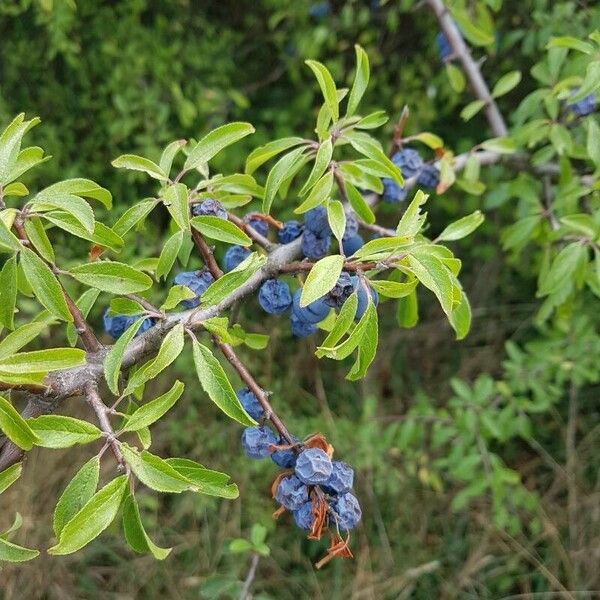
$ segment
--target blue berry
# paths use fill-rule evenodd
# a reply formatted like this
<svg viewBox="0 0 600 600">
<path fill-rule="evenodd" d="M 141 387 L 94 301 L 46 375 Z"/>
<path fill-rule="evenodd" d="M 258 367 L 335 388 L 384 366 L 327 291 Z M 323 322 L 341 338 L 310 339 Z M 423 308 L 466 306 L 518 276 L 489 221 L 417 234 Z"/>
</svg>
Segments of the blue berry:
<svg viewBox="0 0 600 600">
<path fill-rule="evenodd" d="M 266 427 L 249 427 L 244 430 L 241 440 L 244 450 L 248 457 L 255 459 L 260 459 L 268 457 L 270 453 L 270 447 L 277 444 L 277 439 L 271 430 Z"/>
<path fill-rule="evenodd" d="M 109 313 L 109 309 L 106 309 L 103 315 L 103 323 L 105 331 L 108 334 L 116 341 L 124 332 L 139 319 L 143 315 L 122 315 L 118 314 L 110 316 Z M 155 324 L 155 320 L 149 317 L 143 321 L 138 330 L 136 336 L 141 335 Z"/>
<path fill-rule="evenodd" d="M 427 189 L 435 189 L 439 183 L 440 173 L 436 166 L 429 164 L 425 164 L 418 176 L 417 181 L 417 185 L 423 187 Z"/>
<path fill-rule="evenodd" d="M 364 240 L 360 234 L 357 233 L 347 238 L 346 237 L 342 238 L 342 245 L 345 256 L 351 256 L 361 248 L 364 244 Z"/>
<path fill-rule="evenodd" d="M 182 306 L 189 309 L 198 306 L 202 295 L 214 281 L 212 274 L 206 269 L 188 272 L 181 272 L 176 275 L 174 279 L 174 284 L 186 286 L 196 294 L 196 298 L 183 300 L 181 302 Z"/>
<path fill-rule="evenodd" d="M 436 42 L 438 50 L 439 57 L 442 62 L 444 62 L 453 54 L 453 50 L 447 37 L 444 32 L 439 32 L 436 36 Z"/>
<path fill-rule="evenodd" d="M 254 217 L 256 218 L 249 217 L 248 214 L 245 218 L 246 223 L 253 229 L 258 233 L 264 237 L 268 236 L 269 227 L 268 223 L 264 220 Z"/>
<path fill-rule="evenodd" d="M 320 237 L 323 237 L 331 234 L 331 231 L 328 220 L 327 211 L 325 207 L 320 205 L 305 213 L 304 220 L 305 229 L 315 234 Z"/>
<path fill-rule="evenodd" d="M 327 234 L 322 237 L 317 236 L 313 231 L 306 230 L 303 235 L 301 247 L 303 255 L 309 259 L 316 260 L 322 258 L 327 254 L 331 241 L 331 235 Z"/>
<path fill-rule="evenodd" d="M 281 479 L 275 493 L 275 500 L 289 511 L 295 511 L 300 509 L 309 499 L 307 486 L 303 483 L 294 475 L 290 475 Z"/>
<path fill-rule="evenodd" d="M 297 526 L 302 529 L 306 530 L 310 530 L 314 524 L 315 518 L 312 508 L 312 503 L 313 502 L 309 501 L 304 504 L 297 510 L 293 512 L 294 520 Z"/>
<path fill-rule="evenodd" d="M 366 291 L 359 281 L 358 277 L 353 276 L 352 280 L 356 290 L 357 290 L 358 301 L 356 314 L 355 316 L 355 320 L 359 320 L 363 315 L 367 308 L 368 304 L 368 297 Z M 376 307 L 378 305 L 379 299 L 378 293 L 373 288 L 369 286 L 371 298 Z"/>
<path fill-rule="evenodd" d="M 287 244 L 290 243 L 302 235 L 303 229 L 302 224 L 295 220 L 292 220 L 285 222 L 282 228 L 278 233 L 278 241 L 283 244 Z"/>
<path fill-rule="evenodd" d="M 237 267 L 240 264 L 251 254 L 250 250 L 241 246 L 235 245 L 228 248 L 224 256 L 223 263 L 223 268 L 225 272 L 231 271 Z"/>
<path fill-rule="evenodd" d="M 198 204 L 193 205 L 192 210 L 193 216 L 214 216 L 223 219 L 227 219 L 227 213 L 221 204 L 221 203 L 214 199 L 209 198 Z"/>
<path fill-rule="evenodd" d="M 291 468 L 295 466 L 296 460 L 296 452 L 291 448 L 287 449 L 283 449 L 275 451 L 271 455 L 273 462 L 282 468 Z M 286 442 L 280 438 L 278 445 L 287 445 L 287 442 Z M 297 438 L 293 438 L 295 443 L 299 443 L 299 439 L 298 441 Z"/>
<path fill-rule="evenodd" d="M 349 237 L 356 234 L 359 228 L 359 224 L 355 214 L 353 211 L 350 210 L 345 212 L 346 220 L 346 224 L 343 236 L 343 238 Z"/>
<path fill-rule="evenodd" d="M 333 518 L 334 522 L 340 530 L 347 531 L 355 528 L 361 518 L 362 514 L 360 506 L 356 497 L 352 493 L 347 493 L 337 498 L 339 499 L 332 503 L 332 508 L 335 514 Z"/>
<path fill-rule="evenodd" d="M 332 463 L 328 455 L 322 450 L 318 448 L 309 448 L 301 451 L 296 460 L 295 473 L 300 480 L 308 485 L 317 485 L 325 482 L 331 474 L 333 468 Z"/>
<path fill-rule="evenodd" d="M 245 411 L 253 418 L 257 421 L 263 417 L 264 413 L 263 409 L 256 396 L 250 389 L 246 387 L 237 391 L 236 394 Z"/>
<path fill-rule="evenodd" d="M 348 492 L 352 488 L 354 476 L 354 472 L 352 468 L 344 462 L 338 461 L 332 461 L 333 470 L 327 481 L 322 486 L 324 491 L 330 494 L 340 495 Z"/>
<path fill-rule="evenodd" d="M 326 318 L 330 311 L 330 307 L 325 302 L 323 298 L 317 300 L 304 307 L 300 307 L 300 301 L 302 290 L 298 289 L 293 295 L 292 311 L 293 315 L 298 321 L 309 324 L 316 324 Z"/>
<path fill-rule="evenodd" d="M 323 1 L 314 4 L 310 6 L 308 11 L 310 16 L 316 19 L 322 18 L 328 16 L 330 13 L 330 7 L 329 2 Z"/>
<path fill-rule="evenodd" d="M 304 322 L 297 318 L 295 314 L 292 314 L 290 319 L 291 325 L 291 330 L 294 336 L 301 338 L 310 336 L 316 333 L 317 329 L 316 325 L 309 323 Z"/>
<path fill-rule="evenodd" d="M 578 101 L 568 105 L 568 108 L 574 116 L 579 117 L 583 117 L 588 115 L 594 112 L 597 108 L 597 99 L 594 93 L 592 93 L 582 99 Z"/>
<path fill-rule="evenodd" d="M 382 181 L 384 187 L 383 194 L 383 200 L 388 203 L 398 203 L 406 200 L 407 192 L 405 187 L 398 184 L 393 180 L 389 178 L 383 178 Z"/>
<path fill-rule="evenodd" d="M 423 160 L 417 151 L 411 148 L 406 148 L 399 151 L 394 154 L 391 159 L 394 164 L 399 167 L 404 178 L 407 179 L 416 175 L 423 166 Z"/>
<path fill-rule="evenodd" d="M 292 298 L 289 287 L 286 282 L 276 279 L 269 279 L 263 283 L 259 291 L 258 298 L 260 306 L 269 314 L 280 314 L 286 311 L 292 304 Z"/>
<path fill-rule="evenodd" d="M 350 275 L 346 272 L 342 272 L 339 277 L 338 281 L 335 285 L 324 298 L 324 302 L 329 306 L 339 310 L 354 290 L 355 285 Z"/>
</svg>

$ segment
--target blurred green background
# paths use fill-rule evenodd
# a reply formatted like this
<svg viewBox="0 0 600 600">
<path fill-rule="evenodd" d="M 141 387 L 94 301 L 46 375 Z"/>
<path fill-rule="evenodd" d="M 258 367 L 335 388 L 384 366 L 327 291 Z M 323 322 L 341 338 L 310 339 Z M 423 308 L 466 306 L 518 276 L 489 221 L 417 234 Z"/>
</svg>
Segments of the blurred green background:
<svg viewBox="0 0 600 600">
<path fill-rule="evenodd" d="M 480 207 L 487 214 L 486 224 L 455 248 L 464 265 L 462 279 L 475 313 L 471 335 L 457 343 L 436 304 L 423 293 L 420 324 L 410 331 L 397 328 L 391 303 L 380 308 L 381 340 L 378 357 L 365 381 L 353 385 L 343 379 L 348 365 L 315 360 L 314 341 L 292 339 L 285 320 L 263 317 L 254 299 L 247 302 L 240 318 L 245 329 L 272 334 L 268 348 L 259 352 L 240 351 L 260 383 L 273 392 L 273 401 L 292 430 L 301 436 L 320 430 L 335 445 L 337 455 L 357 469 L 356 491 L 363 505 L 363 524 L 353 537 L 354 560 L 334 562 L 320 572 L 312 567 L 325 545 L 307 541 L 286 517 L 273 523 L 269 487 L 275 472 L 272 465 L 248 461 L 238 448 L 240 429 L 213 408 L 191 378 L 191 356 L 179 357 L 176 376 L 189 382 L 184 402 L 153 431 L 156 454 L 188 456 L 230 474 L 240 488 L 240 499 L 230 502 L 190 495 L 162 497 L 152 493 L 140 495 L 149 530 L 158 542 L 175 548 L 165 563 L 130 553 L 117 532 L 109 532 L 74 557 L 41 557 L 28 565 L 1 569 L 0 590 L 4 598 L 237 598 L 251 557 L 227 551 L 231 539 L 249 536 L 253 524 L 265 525 L 271 555 L 260 559 L 253 589 L 256 598 L 451 599 L 533 597 L 536 593 L 556 592 L 542 597 L 593 598 L 567 590 L 600 590 L 600 506 L 598 404 L 600 353 L 597 302 L 585 300 L 559 323 L 536 322 L 537 254 L 504 252 L 499 239 L 516 218 L 515 197 L 505 186 L 514 175 L 497 166 L 485 171 L 486 193 L 479 197 L 454 189 L 428 203 L 432 232 Z M 270 139 L 312 133 L 319 91 L 303 59 L 314 58 L 326 63 L 338 81 L 347 81 L 354 64 L 353 43 L 360 43 L 369 53 L 372 74 L 363 112 L 384 108 L 393 117 L 380 139 L 387 146 L 395 120 L 406 103 L 412 112 L 406 132 L 433 131 L 458 153 L 491 136 L 481 115 L 465 124 L 458 115 L 471 96 L 453 92 L 435 46 L 436 21 L 426 9 L 409 0 L 372 1 L 236 0 L 62 0 L 3 0 L 0 4 L 0 123 L 23 110 L 44 120 L 29 138 L 54 157 L 37 170 L 33 190 L 65 177 L 88 176 L 114 192 L 116 214 L 153 191 L 144 178 L 115 171 L 109 161 L 126 151 L 157 159 L 167 141 L 196 136 L 229 120 L 252 121 L 257 131 L 215 162 L 229 172 L 242 168 L 244 152 Z M 514 68 L 524 73 L 522 85 L 499 102 L 509 122 L 520 100 L 536 86 L 530 73 L 551 35 L 585 36 L 600 25 L 600 7 L 593 1 L 507 0 L 497 15 L 497 43 L 490 53 L 474 52 L 493 79 Z M 1 507 L 16 507 L 24 515 L 27 545 L 43 546 L 51 535 L 51 515 L 57 495 L 88 455 L 83 450 L 33 452 L 21 481 L 2 497 Z M 166 225 L 158 216 L 146 226 L 153 232 L 124 253 L 124 261 L 159 253 Z M 382 207 L 382 224 L 393 224 L 398 207 Z M 69 414 L 86 414 L 73 400 Z M 155 391 L 168 389 L 171 379 L 166 378 Z"/>
</svg>

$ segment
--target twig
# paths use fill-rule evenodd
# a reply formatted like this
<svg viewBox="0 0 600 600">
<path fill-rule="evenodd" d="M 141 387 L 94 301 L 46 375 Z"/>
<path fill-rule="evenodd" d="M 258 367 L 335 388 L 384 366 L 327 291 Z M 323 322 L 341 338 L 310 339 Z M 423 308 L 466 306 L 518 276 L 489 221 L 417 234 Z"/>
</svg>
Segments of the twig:
<svg viewBox="0 0 600 600">
<path fill-rule="evenodd" d="M 568 418 L 565 443 L 566 465 L 565 465 L 567 488 L 567 503 L 570 556 L 576 557 L 579 543 L 578 526 L 578 505 L 577 482 L 577 450 L 576 443 L 578 412 L 578 387 L 571 381 L 569 393 Z M 577 577 L 577 565 L 574 564 L 575 580 Z M 573 585 L 577 585 L 578 581 L 573 581 Z"/>
<path fill-rule="evenodd" d="M 192 238 L 207 267 L 212 275 L 216 279 L 221 277 L 223 273 L 215 260 L 213 252 L 204 239 L 200 232 L 192 228 Z"/>
<path fill-rule="evenodd" d="M 424 0 L 434 13 L 452 49 L 455 56 L 461 63 L 466 76 L 476 97 L 485 103 L 485 114 L 493 134 L 498 137 L 503 137 L 507 135 L 508 131 L 505 121 L 493 98 L 477 63 L 473 58 L 470 51 L 442 0 Z"/>
<path fill-rule="evenodd" d="M 250 588 L 256 576 L 256 572 L 260 557 L 257 553 L 253 553 L 250 567 L 242 588 L 240 595 L 240 600 L 248 600 L 249 596 Z"/>
<path fill-rule="evenodd" d="M 274 244 L 270 242 L 267 238 L 263 236 L 247 223 L 232 213 L 228 213 L 228 219 L 243 231 L 258 245 L 268 252 L 269 252 L 274 248 Z"/>
<path fill-rule="evenodd" d="M 97 382 L 93 381 L 86 385 L 85 396 L 88 403 L 96 415 L 101 429 L 106 437 L 106 443 L 110 448 L 116 459 L 119 471 L 125 470 L 125 462 L 116 437 L 108 416 L 108 407 L 102 401 L 98 392 Z"/>
</svg>

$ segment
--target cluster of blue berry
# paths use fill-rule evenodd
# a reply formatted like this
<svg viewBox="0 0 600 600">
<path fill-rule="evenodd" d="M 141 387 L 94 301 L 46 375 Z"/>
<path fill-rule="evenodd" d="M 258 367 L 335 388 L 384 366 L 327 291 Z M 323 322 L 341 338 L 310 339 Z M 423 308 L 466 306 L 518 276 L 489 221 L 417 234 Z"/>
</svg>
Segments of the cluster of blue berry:
<svg viewBox="0 0 600 600">
<path fill-rule="evenodd" d="M 395 153 L 392 157 L 392 161 L 400 170 L 405 179 L 416 177 L 416 185 L 426 189 L 435 189 L 439 183 L 440 173 L 438 169 L 435 165 L 424 162 L 418 152 L 411 148 L 405 148 Z M 382 180 L 384 187 L 383 196 L 383 200 L 389 203 L 397 203 L 406 200 L 407 191 L 405 187 L 398 184 L 393 180 L 389 178 L 383 178 Z"/>
<path fill-rule="evenodd" d="M 249 427 L 244 430 L 241 440 L 243 448 L 247 456 L 253 459 L 263 459 L 270 456 L 274 463 L 285 470 L 277 479 L 273 497 L 283 508 L 292 514 L 297 526 L 314 534 L 316 523 L 319 527 L 328 526 L 338 532 L 346 532 L 356 527 L 361 517 L 361 510 L 357 499 L 351 492 L 353 484 L 354 472 L 345 462 L 331 460 L 331 450 L 327 451 L 321 447 L 312 447 L 310 443 L 302 444 L 297 439 L 292 447 L 276 436 L 268 426 L 264 424 L 256 427 Z M 237 395 L 244 409 L 254 418 L 259 421 L 264 421 L 264 412 L 256 396 L 247 387 L 238 391 Z M 319 519 L 319 505 L 324 507 L 326 521 Z"/>
</svg>

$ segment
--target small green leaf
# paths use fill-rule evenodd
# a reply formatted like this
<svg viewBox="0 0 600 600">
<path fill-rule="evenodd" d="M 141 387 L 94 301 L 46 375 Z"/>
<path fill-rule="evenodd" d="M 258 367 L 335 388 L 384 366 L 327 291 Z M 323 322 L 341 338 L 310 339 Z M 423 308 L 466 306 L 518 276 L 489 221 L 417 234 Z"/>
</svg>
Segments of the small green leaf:
<svg viewBox="0 0 600 600">
<path fill-rule="evenodd" d="M 442 308 L 447 315 L 451 312 L 453 300 L 452 287 L 452 281 L 449 272 L 442 262 L 435 255 L 422 253 L 418 257 L 412 254 L 408 256 L 409 265 L 412 271 L 422 284 L 434 293 L 438 299 Z"/>
<path fill-rule="evenodd" d="M 333 173 L 329 171 L 315 184 L 307 198 L 293 211 L 297 214 L 302 214 L 326 201 L 330 196 L 333 185 L 334 178 Z"/>
<path fill-rule="evenodd" d="M 396 319 L 399 326 L 403 328 L 413 328 L 417 323 L 419 318 L 418 309 L 418 304 L 416 290 L 414 290 L 407 296 L 399 299 L 397 310 Z"/>
<path fill-rule="evenodd" d="M 432 133 L 428 132 L 423 132 L 417 135 L 413 136 L 412 135 L 412 139 L 419 141 L 423 143 L 429 147 L 435 150 L 436 149 L 443 148 L 444 144 L 442 138 Z"/>
<path fill-rule="evenodd" d="M 229 417 L 246 426 L 251 426 L 257 423 L 246 414 L 221 365 L 209 349 L 194 339 L 193 344 L 193 354 L 198 378 L 204 390 L 212 401 Z"/>
<path fill-rule="evenodd" d="M 166 241 L 160 255 L 155 274 L 158 279 L 166 278 L 171 271 L 183 244 L 184 238 L 186 232 L 182 230 L 179 230 Z"/>
<path fill-rule="evenodd" d="M 344 257 L 339 255 L 334 255 L 325 257 L 314 264 L 307 277 L 301 295 L 300 302 L 300 306 L 304 307 L 327 294 L 336 284 L 338 280 L 344 264 Z"/>
<path fill-rule="evenodd" d="M 148 536 L 142 524 L 138 505 L 133 495 L 127 495 L 123 504 L 123 525 L 125 537 L 129 545 L 135 552 L 142 553 L 150 553 L 158 560 L 164 560 L 171 552 L 172 548 L 160 548 L 153 543 Z"/>
<path fill-rule="evenodd" d="M 245 168 L 245 173 L 251 174 L 259 167 L 273 157 L 290 148 L 304 143 L 304 139 L 299 137 L 288 137 L 270 142 L 253 150 L 247 157 Z"/>
<path fill-rule="evenodd" d="M 21 474 L 22 470 L 22 463 L 20 462 L 13 465 L 1 472 L 0 473 L 0 494 L 2 493 L 18 480 Z"/>
<path fill-rule="evenodd" d="M 195 293 L 191 289 L 186 286 L 180 285 L 174 285 L 170 287 L 166 300 L 160 307 L 162 311 L 175 309 L 183 300 L 191 299 L 196 297 Z"/>
<path fill-rule="evenodd" d="M 416 278 L 405 282 L 400 282 L 384 280 L 371 280 L 370 285 L 381 295 L 390 298 L 403 298 L 411 294 L 418 284 L 418 280 Z"/>
<path fill-rule="evenodd" d="M 162 154 L 159 162 L 159 166 L 162 171 L 168 176 L 171 170 L 174 159 L 178 153 L 187 143 L 185 139 L 179 139 L 181 140 L 176 140 L 168 144 L 165 148 Z"/>
<path fill-rule="evenodd" d="M 262 213 L 269 214 L 273 202 L 278 191 L 294 166 L 301 158 L 302 154 L 305 150 L 304 145 L 283 155 L 276 163 L 268 174 L 265 186 L 265 193 L 262 205 Z"/>
<path fill-rule="evenodd" d="M 356 72 L 353 84 L 350 93 L 348 101 L 347 116 L 351 116 L 355 113 L 357 108 L 368 85 L 369 79 L 369 63 L 368 56 L 364 49 L 358 45 L 355 45 L 356 61 Z"/>
<path fill-rule="evenodd" d="M 497 152 L 501 154 L 510 154 L 516 152 L 516 147 L 513 140 L 511 138 L 505 137 L 501 138 L 499 137 L 490 139 L 480 144 L 481 148 L 491 151 Z"/>
<path fill-rule="evenodd" d="M 413 237 L 420 231 L 425 219 L 425 215 L 421 211 L 421 206 L 427 202 L 429 196 L 420 190 L 419 189 L 402 216 L 396 229 L 397 236 L 406 236 Z"/>
<path fill-rule="evenodd" d="M 127 209 L 114 225 L 113 230 L 116 234 L 122 237 L 123 236 L 141 221 L 146 218 L 149 213 L 154 209 L 159 202 L 157 199 L 152 199 L 139 202 Z"/>
<path fill-rule="evenodd" d="M 113 480 L 96 493 L 92 497 L 63 527 L 60 534 L 58 544 L 48 549 L 48 553 L 54 555 L 64 555 L 73 553 L 85 546 L 103 532 L 112 522 L 116 516 L 128 484 L 128 478 L 125 474 Z"/>
<path fill-rule="evenodd" d="M 72 276 L 82 284 L 107 292 L 117 294 L 124 294 L 135 293 L 147 290 L 152 286 L 152 279 L 147 275 L 123 263 L 108 261 L 99 261 L 81 265 L 73 268 L 69 271 Z"/>
<path fill-rule="evenodd" d="M 352 208 L 360 218 L 368 224 L 371 224 L 375 222 L 375 216 L 372 210 L 362 195 L 353 184 L 346 180 L 345 181 L 345 186 L 349 203 Z"/>
<path fill-rule="evenodd" d="M 184 390 L 184 384 L 177 380 L 169 391 L 157 398 L 140 407 L 128 417 L 122 429 L 123 432 L 136 431 L 142 428 L 147 427 L 161 418 L 175 403 L 181 396 Z"/>
<path fill-rule="evenodd" d="M 4 264 L 0 272 L 0 325 L 12 330 L 14 327 L 14 317 L 17 294 L 17 279 L 16 256 L 11 256 Z"/>
<path fill-rule="evenodd" d="M 207 163 L 217 154 L 226 147 L 253 133 L 255 129 L 250 123 L 242 122 L 234 122 L 219 127 L 212 131 L 202 138 L 190 152 L 184 165 L 184 170 L 190 170 L 199 166 Z"/>
<path fill-rule="evenodd" d="M 20 254 L 20 264 L 27 279 L 33 291 L 40 303 L 59 319 L 69 322 L 73 322 L 73 318 L 67 306 L 62 288 L 56 277 L 42 259 L 33 252 L 27 248 L 23 248 Z"/>
<path fill-rule="evenodd" d="M 466 122 L 472 119 L 486 104 L 486 102 L 482 100 L 475 100 L 466 105 L 463 109 L 460 114 L 461 118 Z"/>
<path fill-rule="evenodd" d="M 16 354 L 0 359 L 0 371 L 17 374 L 47 372 L 77 367 L 85 364 L 86 354 L 84 350 L 73 348 L 52 348 L 52 349 L 33 351 Z"/>
<path fill-rule="evenodd" d="M 115 343 L 110 350 L 104 361 L 104 375 L 110 390 L 114 395 L 119 395 L 118 381 L 125 350 L 138 331 L 145 317 L 141 317 L 126 330 Z"/>
<path fill-rule="evenodd" d="M 469 235 L 482 224 L 485 218 L 479 209 L 472 213 L 448 225 L 437 238 L 437 241 L 452 241 L 461 239 Z"/>
<path fill-rule="evenodd" d="M 26 422 L 8 400 L 0 395 L 0 428 L 11 441 L 20 448 L 27 451 L 31 450 L 33 446 L 39 442 L 39 439 Z"/>
<path fill-rule="evenodd" d="M 86 444 L 96 440 L 102 436 L 102 432 L 93 424 L 74 418 L 66 416 L 50 415 L 43 415 L 32 419 L 28 419 L 27 422 L 40 441 L 36 442 L 36 445 L 47 448 L 67 448 L 77 444 Z"/>
<path fill-rule="evenodd" d="M 321 142 L 317 151 L 313 168 L 307 180 L 299 192 L 300 196 L 304 196 L 322 176 L 330 164 L 333 152 L 333 145 L 331 137 L 329 137 Z"/>
<path fill-rule="evenodd" d="M 66 523 L 72 519 L 88 502 L 93 496 L 96 491 L 99 479 L 100 459 L 97 455 L 84 464 L 65 488 L 56 505 L 53 518 L 53 528 L 55 536 L 58 538 Z"/>
<path fill-rule="evenodd" d="M 378 320 L 376 308 L 369 295 L 369 304 L 364 315 L 366 322 L 363 335 L 358 346 L 358 357 L 345 378 L 351 381 L 355 381 L 364 377 L 369 367 L 375 358 L 378 342 Z"/>
<path fill-rule="evenodd" d="M 239 491 L 237 485 L 229 482 L 230 478 L 227 474 L 205 468 L 200 464 L 188 459 L 178 458 L 170 458 L 165 461 L 181 475 L 185 477 L 193 486 L 193 490 L 203 494 L 220 497 L 228 499 L 234 499 L 239 497 Z"/>
<path fill-rule="evenodd" d="M 17 238 L 10 230 L 8 225 L 0 217 L 0 251 L 13 253 L 21 250 L 22 246 Z M 9 211 L 0 211 L 0 214 L 7 213 Z"/>
<path fill-rule="evenodd" d="M 7 185 L 4 189 L 4 197 L 22 197 L 26 196 L 30 193 L 27 187 L 23 183 L 19 182 L 15 182 Z"/>
<path fill-rule="evenodd" d="M 124 168 L 130 170 L 145 172 L 153 178 L 162 181 L 167 181 L 168 177 L 158 165 L 149 159 L 139 156 L 131 154 L 124 154 L 113 160 L 111 164 L 116 168 Z"/>
<path fill-rule="evenodd" d="M 340 244 L 346 228 L 346 217 L 343 205 L 339 200 L 331 200 L 327 205 L 328 222 L 333 233 Z"/>
<path fill-rule="evenodd" d="M 566 48 L 576 50 L 583 53 L 591 55 L 595 51 L 593 45 L 577 38 L 568 36 L 561 37 L 552 37 L 545 47 L 548 48 Z"/>
<path fill-rule="evenodd" d="M 46 330 L 53 319 L 49 320 L 37 321 L 25 324 L 20 327 L 5 337 L 0 343 L 0 360 L 14 354 L 38 336 L 42 331 Z"/>
<path fill-rule="evenodd" d="M 358 137 L 358 132 L 354 132 L 354 134 L 349 140 L 354 149 L 365 156 L 375 161 L 387 172 L 387 176 L 394 180 L 399 185 L 404 185 L 404 180 L 400 170 L 385 154 L 381 149 L 380 145 L 372 138 L 362 133 Z"/>
<path fill-rule="evenodd" d="M 22 547 L 7 541 L 0 537 L 0 561 L 13 562 L 23 562 L 31 560 L 35 558 L 39 555 L 39 551 Z"/>
<path fill-rule="evenodd" d="M 24 221 L 24 228 L 29 240 L 40 255 L 48 262 L 53 263 L 55 260 L 55 254 L 51 243 L 46 233 L 42 220 L 39 217 L 31 216 Z"/>
<path fill-rule="evenodd" d="M 470 330 L 471 322 L 471 308 L 467 297 L 463 290 L 460 288 L 460 300 L 453 308 L 449 316 L 449 321 L 456 334 L 456 339 L 460 340 L 464 339 Z"/>
<path fill-rule="evenodd" d="M 247 247 L 252 244 L 252 240 L 238 227 L 233 223 L 227 220 L 214 216 L 196 216 L 191 219 L 191 225 L 203 235 L 209 238 L 231 244 L 235 244 Z"/>
<path fill-rule="evenodd" d="M 460 93 L 464 90 L 466 84 L 466 80 L 463 71 L 458 67 L 452 63 L 448 62 L 445 67 L 446 72 L 449 81 L 452 88 L 455 92 Z"/>
<path fill-rule="evenodd" d="M 94 212 L 87 201 L 75 195 L 69 194 L 64 194 L 60 195 L 54 195 L 44 199 L 36 196 L 31 203 L 31 209 L 36 212 L 41 213 L 56 210 L 62 211 L 71 215 L 89 234 L 93 234 L 95 226 Z"/>
<path fill-rule="evenodd" d="M 105 208 L 112 209 L 112 196 L 109 190 L 102 187 L 93 181 L 88 179 L 80 178 L 74 178 L 58 182 L 46 188 L 35 196 L 40 200 L 52 198 L 53 196 L 72 195 L 94 199 L 103 204 Z"/>
<path fill-rule="evenodd" d="M 520 82 L 522 77 L 520 71 L 516 70 L 505 74 L 496 82 L 492 91 L 492 98 L 498 98 L 506 94 L 516 87 Z"/>
<path fill-rule="evenodd" d="M 334 347 L 344 335 L 348 332 L 354 321 L 358 304 L 358 297 L 356 292 L 353 292 L 344 303 L 337 317 L 331 330 L 321 345 L 315 353 L 317 357 L 321 358 L 327 354 L 327 351 Z"/>
<path fill-rule="evenodd" d="M 334 123 L 339 120 L 339 105 L 337 92 L 334 80 L 326 67 L 318 61 L 310 60 L 304 61 L 312 70 L 319 84 L 328 110 Z"/>
<path fill-rule="evenodd" d="M 92 242 L 96 245 L 108 248 L 116 252 L 120 252 L 124 244 L 123 239 L 107 226 L 99 222 L 95 222 L 94 231 L 92 235 L 71 215 L 63 211 L 53 211 L 48 213 L 43 213 L 43 219 L 44 219 L 73 235 Z"/>
<path fill-rule="evenodd" d="M 183 183 L 178 183 L 167 187 L 163 195 L 163 201 L 173 219 L 179 228 L 186 231 L 189 230 L 189 214 L 188 189 Z"/>
<path fill-rule="evenodd" d="M 376 111 L 362 118 L 356 123 L 355 128 L 358 129 L 374 129 L 379 127 L 385 124 L 389 119 L 385 111 Z"/>
</svg>

